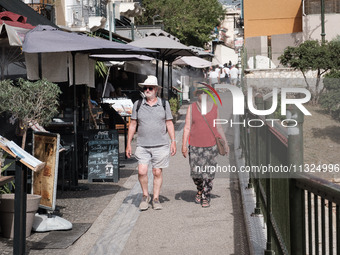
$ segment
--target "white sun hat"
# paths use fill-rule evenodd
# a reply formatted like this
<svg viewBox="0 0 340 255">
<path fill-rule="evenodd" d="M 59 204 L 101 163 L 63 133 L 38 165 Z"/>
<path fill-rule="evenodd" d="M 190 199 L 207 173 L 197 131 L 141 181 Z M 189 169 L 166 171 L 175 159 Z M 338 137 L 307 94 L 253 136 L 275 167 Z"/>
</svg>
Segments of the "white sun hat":
<svg viewBox="0 0 340 255">
<path fill-rule="evenodd" d="M 160 88 L 162 87 L 158 85 L 158 81 L 156 76 L 150 75 L 148 75 L 147 79 L 142 83 L 138 83 L 138 85 L 142 87 L 145 86 L 156 86 Z"/>
</svg>

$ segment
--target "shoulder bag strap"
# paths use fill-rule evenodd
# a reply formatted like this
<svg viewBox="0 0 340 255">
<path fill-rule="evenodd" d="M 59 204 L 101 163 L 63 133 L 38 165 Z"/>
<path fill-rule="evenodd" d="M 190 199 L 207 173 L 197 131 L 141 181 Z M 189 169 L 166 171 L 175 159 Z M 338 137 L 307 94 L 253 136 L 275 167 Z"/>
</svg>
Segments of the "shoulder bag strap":
<svg viewBox="0 0 340 255">
<path fill-rule="evenodd" d="M 207 124 L 209 128 L 213 134 L 216 139 L 216 136 L 215 135 L 207 120 L 203 114 L 202 116 Z M 200 112 L 201 112 L 200 106 L 196 103 L 197 106 Z"/>
<path fill-rule="evenodd" d="M 138 118 L 138 112 L 141 106 L 143 99 L 138 99 L 137 108 L 136 106 L 136 110 L 137 120 Z"/>
<path fill-rule="evenodd" d="M 162 100 L 162 105 L 164 109 L 165 112 L 166 110 L 166 101 L 163 97 Z"/>
</svg>

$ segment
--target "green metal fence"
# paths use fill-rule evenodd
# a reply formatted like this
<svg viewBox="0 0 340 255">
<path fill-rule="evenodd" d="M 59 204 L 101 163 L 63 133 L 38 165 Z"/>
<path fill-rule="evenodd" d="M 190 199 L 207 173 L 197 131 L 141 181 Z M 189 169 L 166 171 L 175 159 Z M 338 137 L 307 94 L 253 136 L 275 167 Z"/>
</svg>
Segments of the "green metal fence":
<svg viewBox="0 0 340 255">
<path fill-rule="evenodd" d="M 275 125 L 262 116 L 258 116 L 251 113 L 246 109 L 246 114 L 239 120 L 246 125 L 241 126 L 241 141 L 242 153 L 245 158 L 246 165 L 252 170 L 249 174 L 249 182 L 248 187 L 252 187 L 256 193 L 256 205 L 252 216 L 263 214 L 267 228 L 267 240 L 265 254 L 340 254 L 340 186 L 310 175 L 299 173 L 299 166 L 303 166 L 303 134 L 302 130 L 303 116 L 301 112 L 292 106 L 289 110 L 294 121 L 286 121 L 285 125 L 290 127 L 284 128 L 281 124 Z M 260 96 L 256 96 L 255 103 L 258 109 L 269 109 Z M 282 170 L 274 173 L 260 173 L 260 169 L 264 170 L 265 166 L 272 166 Z M 262 127 L 249 127 L 250 122 L 255 126 Z M 284 173 L 282 169 L 290 171 Z"/>
</svg>

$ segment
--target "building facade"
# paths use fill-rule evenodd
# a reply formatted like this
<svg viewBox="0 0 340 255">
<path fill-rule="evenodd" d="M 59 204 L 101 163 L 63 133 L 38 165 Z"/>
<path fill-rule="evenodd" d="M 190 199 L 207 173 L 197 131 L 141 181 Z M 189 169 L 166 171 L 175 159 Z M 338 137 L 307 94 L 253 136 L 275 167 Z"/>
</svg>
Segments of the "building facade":
<svg viewBox="0 0 340 255">
<path fill-rule="evenodd" d="M 321 0 L 303 0 L 302 3 L 303 27 L 303 39 L 305 40 L 314 39 L 321 40 Z M 324 11 L 325 17 L 324 21 L 325 33 L 325 39 L 329 41 L 340 35 L 340 29 L 338 25 L 340 18 L 340 0 L 324 0 Z"/>
<path fill-rule="evenodd" d="M 245 39 L 251 37 L 264 36 L 268 36 L 280 34 L 284 34 L 302 32 L 302 2 L 295 0 L 287 0 L 283 1 L 279 0 L 268 0 L 256 1 L 244 0 L 243 9 L 244 7 L 244 35 Z"/>
</svg>

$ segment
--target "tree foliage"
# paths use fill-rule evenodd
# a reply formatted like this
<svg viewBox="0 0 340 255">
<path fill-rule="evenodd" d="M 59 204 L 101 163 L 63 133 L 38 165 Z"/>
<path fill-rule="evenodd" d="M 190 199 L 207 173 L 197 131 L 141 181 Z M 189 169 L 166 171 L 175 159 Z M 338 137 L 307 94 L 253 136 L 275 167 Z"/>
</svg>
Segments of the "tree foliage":
<svg viewBox="0 0 340 255">
<path fill-rule="evenodd" d="M 337 71 L 333 70 L 332 71 L 326 74 L 324 80 L 324 82 L 325 92 L 321 95 L 320 99 L 320 103 L 323 108 L 329 111 L 330 115 L 334 118 L 338 120 L 340 120 L 340 71 L 336 70 Z"/>
<path fill-rule="evenodd" d="M 5 80 L 0 82 L 0 112 L 8 112 L 16 116 L 21 122 L 21 127 L 24 133 L 22 146 L 24 146 L 25 142 L 25 135 L 30 123 L 37 123 L 43 126 L 50 122 L 52 118 L 58 113 L 59 100 L 59 96 L 61 93 L 59 86 L 46 80 L 39 80 L 35 82 L 31 82 L 20 78 L 17 85 L 10 80 Z"/>
<path fill-rule="evenodd" d="M 331 53 L 329 49 L 329 45 L 326 43 L 321 44 L 315 40 L 308 40 L 296 47 L 287 47 L 284 52 L 279 58 L 281 64 L 301 71 L 304 77 L 305 81 L 307 85 L 307 89 L 311 92 L 312 96 L 312 102 L 317 103 L 319 99 L 320 94 L 322 93 L 323 89 L 320 90 L 320 80 L 322 75 L 332 68 Z M 317 72 L 315 85 L 313 88 L 309 83 L 306 76 L 306 72 L 311 70 L 316 70 Z"/>
<path fill-rule="evenodd" d="M 312 95 L 312 103 L 317 104 L 320 98 L 326 87 L 320 87 L 321 76 L 323 75 L 331 70 L 340 70 L 340 61 L 339 57 L 340 53 L 340 40 L 333 40 L 329 42 L 321 43 L 316 40 L 308 40 L 296 47 L 287 47 L 284 52 L 279 58 L 281 64 L 288 66 L 301 71 L 303 75 L 307 85 L 307 90 L 308 88 Z M 306 76 L 306 71 L 313 70 L 317 71 L 315 86 L 312 87 L 309 83 Z"/>
<path fill-rule="evenodd" d="M 211 40 L 210 36 L 215 26 L 219 25 L 224 18 L 225 12 L 218 0 L 143 0 L 143 7 L 145 10 L 142 15 L 135 20 L 138 25 L 152 25 L 154 20 L 162 20 L 165 31 L 177 37 L 183 44 L 204 47 L 205 44 Z"/>
<path fill-rule="evenodd" d="M 108 73 L 108 68 L 105 64 L 105 63 L 100 61 L 96 61 L 95 69 L 95 73 L 98 77 L 105 78 Z"/>
</svg>

